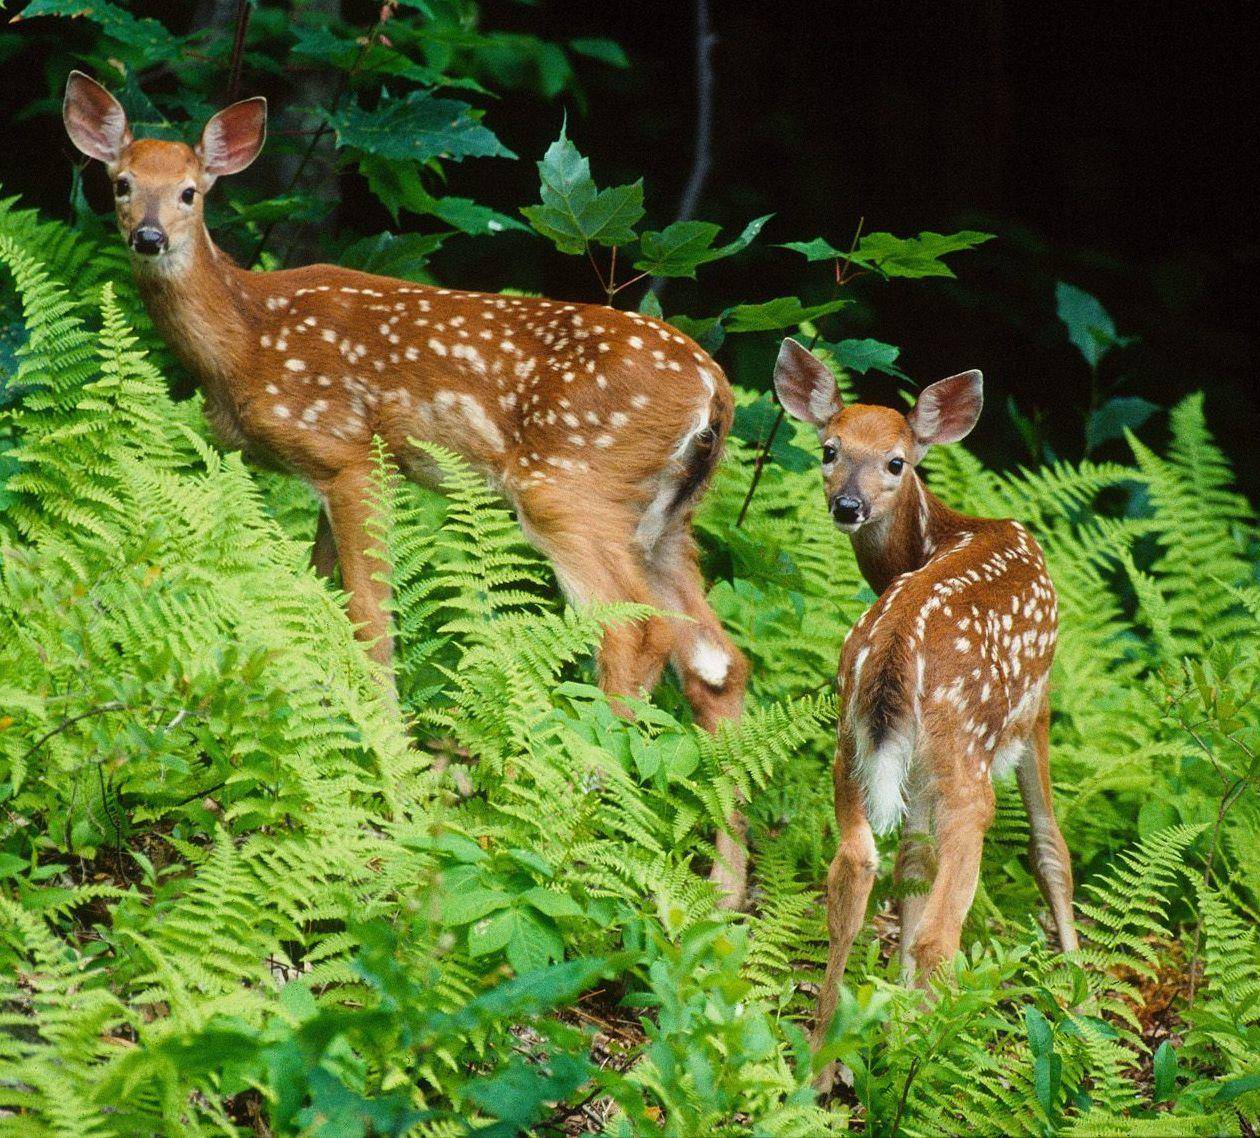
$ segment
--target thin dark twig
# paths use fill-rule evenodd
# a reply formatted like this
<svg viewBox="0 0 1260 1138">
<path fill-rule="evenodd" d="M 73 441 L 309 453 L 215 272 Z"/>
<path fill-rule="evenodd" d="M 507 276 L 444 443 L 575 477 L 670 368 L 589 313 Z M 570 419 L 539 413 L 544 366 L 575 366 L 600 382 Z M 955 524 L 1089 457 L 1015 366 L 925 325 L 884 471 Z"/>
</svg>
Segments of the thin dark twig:
<svg viewBox="0 0 1260 1138">
<path fill-rule="evenodd" d="M 76 715 L 64 719 L 55 727 L 49 730 L 32 744 L 24 753 L 21 761 L 24 763 L 50 739 L 80 721 L 98 715 L 119 711 L 128 710 L 126 706 L 119 701 L 111 701 L 104 704 L 96 706 Z"/>
<path fill-rule="evenodd" d="M 780 427 L 785 417 L 785 409 L 781 405 L 764 445 L 759 451 L 755 461 L 753 474 L 749 488 L 741 505 L 735 524 L 736 528 L 741 527 L 743 523 L 754 496 L 764 468 L 768 461 L 771 449 Z"/>
<path fill-rule="evenodd" d="M 906 1104 L 910 1087 L 917 1073 L 920 1061 L 917 1055 L 912 1061 L 908 1071 L 906 1080 L 903 1086 L 890 1132 L 890 1138 L 895 1138 L 899 1131 L 900 1124 Z"/>
<path fill-rule="evenodd" d="M 718 39 L 712 30 L 708 0 L 696 0 L 695 9 L 696 89 L 696 113 L 695 146 L 692 167 L 679 204 L 676 220 L 683 221 L 691 219 L 695 213 L 712 165 L 712 146 L 714 111 L 714 72 L 712 60 L 712 50 Z M 668 278 L 656 277 L 651 281 L 650 290 L 659 294 Z"/>
<path fill-rule="evenodd" d="M 238 0 L 235 18 L 235 25 L 227 95 L 227 100 L 230 104 L 238 99 L 246 35 L 252 9 L 249 0 Z"/>
</svg>

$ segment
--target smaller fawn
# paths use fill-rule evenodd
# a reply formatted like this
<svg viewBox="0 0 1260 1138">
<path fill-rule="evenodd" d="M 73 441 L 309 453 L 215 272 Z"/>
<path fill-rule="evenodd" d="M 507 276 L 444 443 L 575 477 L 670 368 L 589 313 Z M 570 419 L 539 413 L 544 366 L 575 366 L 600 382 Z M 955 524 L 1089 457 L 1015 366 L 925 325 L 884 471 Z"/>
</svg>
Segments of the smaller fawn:
<svg viewBox="0 0 1260 1138">
<path fill-rule="evenodd" d="M 1070 856 L 1054 815 L 1048 764 L 1048 676 L 1056 641 L 1057 601 L 1039 546 L 1019 522 L 968 517 L 947 507 L 924 486 L 915 468 L 930 446 L 957 442 L 973 429 L 982 408 L 982 374 L 972 370 L 927 386 L 909 415 L 875 405 L 842 406 L 833 376 L 816 357 L 789 338 L 778 355 L 773 383 L 786 411 L 819 429 L 827 506 L 838 527 L 850 535 L 860 570 L 878 597 L 845 637 L 837 680 L 841 702 L 834 779 L 839 846 L 826 880 L 830 954 L 819 1002 L 814 1042 L 819 1044 L 832 1018 L 849 950 L 861 925 L 878 864 L 873 832 L 886 833 L 906 818 L 894 876 L 928 882 L 930 892 L 906 896 L 901 903 L 902 976 L 924 984 L 935 967 L 954 954 L 978 883 L 983 839 L 995 813 L 992 778 L 1014 768 L 1031 824 L 1030 860 L 1065 951 L 1075 950 Z"/>
</svg>

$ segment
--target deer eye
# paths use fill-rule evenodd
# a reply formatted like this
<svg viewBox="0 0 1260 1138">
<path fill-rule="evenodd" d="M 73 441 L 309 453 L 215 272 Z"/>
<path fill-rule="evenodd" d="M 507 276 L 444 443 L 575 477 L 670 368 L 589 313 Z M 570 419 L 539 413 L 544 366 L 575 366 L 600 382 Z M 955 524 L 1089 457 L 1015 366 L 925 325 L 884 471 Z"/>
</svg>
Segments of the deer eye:
<svg viewBox="0 0 1260 1138">
<path fill-rule="evenodd" d="M 181 192 L 180 199 L 184 205 L 191 205 L 194 201 L 196 190 L 192 187 L 187 187 Z"/>
<path fill-rule="evenodd" d="M 836 446 L 831 443 L 825 443 L 822 449 L 822 460 L 824 464 L 831 464 L 836 460 L 838 453 Z"/>
<path fill-rule="evenodd" d="M 895 475 L 900 474 L 904 466 L 904 460 L 900 458 L 893 458 L 888 462 L 887 467 L 890 473 Z"/>
<path fill-rule="evenodd" d="M 131 185 L 129 179 L 125 177 L 119 177 L 115 183 L 115 193 L 117 197 L 125 197 L 130 193 Z"/>
</svg>

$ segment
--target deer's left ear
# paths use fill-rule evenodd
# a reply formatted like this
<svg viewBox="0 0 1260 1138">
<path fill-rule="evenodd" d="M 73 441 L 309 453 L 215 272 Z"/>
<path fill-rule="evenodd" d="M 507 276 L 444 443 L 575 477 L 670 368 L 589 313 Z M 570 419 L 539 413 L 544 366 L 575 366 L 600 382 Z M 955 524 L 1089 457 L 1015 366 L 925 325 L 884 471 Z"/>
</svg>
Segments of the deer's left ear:
<svg viewBox="0 0 1260 1138">
<path fill-rule="evenodd" d="M 264 97 L 256 97 L 238 102 L 216 113 L 206 124 L 196 150 L 206 173 L 214 177 L 237 173 L 250 165 L 262 150 L 266 134 L 267 103 Z"/>
<path fill-rule="evenodd" d="M 923 390 L 914 408 L 907 418 L 919 450 L 919 458 L 932 445 L 953 443 L 962 439 L 972 430 L 979 418 L 983 404 L 983 377 L 979 370 L 971 370 L 933 383 Z"/>
</svg>

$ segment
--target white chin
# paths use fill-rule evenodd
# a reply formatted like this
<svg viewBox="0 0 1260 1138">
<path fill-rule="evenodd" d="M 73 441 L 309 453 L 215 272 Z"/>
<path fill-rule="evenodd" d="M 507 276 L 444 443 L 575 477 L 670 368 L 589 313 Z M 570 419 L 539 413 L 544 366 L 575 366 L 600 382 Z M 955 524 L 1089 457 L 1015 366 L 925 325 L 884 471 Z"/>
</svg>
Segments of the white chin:
<svg viewBox="0 0 1260 1138">
<path fill-rule="evenodd" d="M 846 523 L 836 522 L 835 525 L 841 532 L 848 534 L 856 533 L 865 522 L 859 521 L 858 522 Z"/>
</svg>

